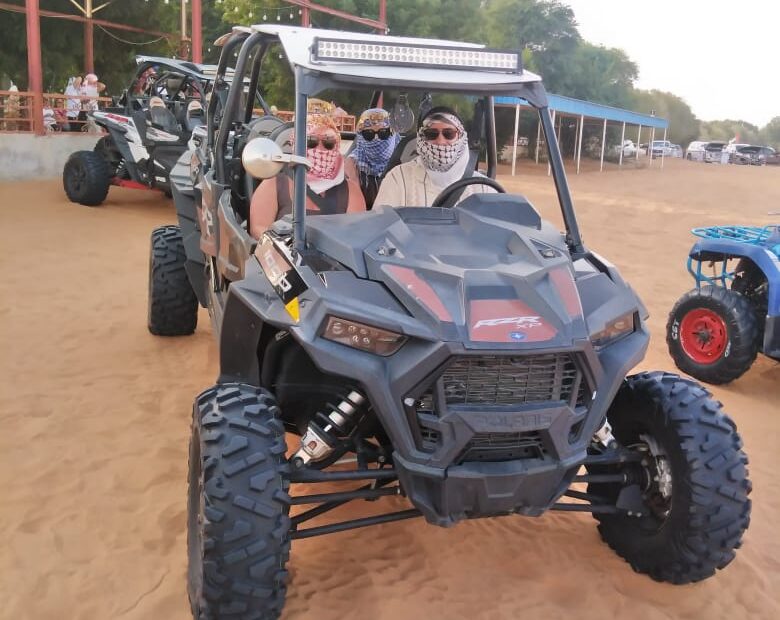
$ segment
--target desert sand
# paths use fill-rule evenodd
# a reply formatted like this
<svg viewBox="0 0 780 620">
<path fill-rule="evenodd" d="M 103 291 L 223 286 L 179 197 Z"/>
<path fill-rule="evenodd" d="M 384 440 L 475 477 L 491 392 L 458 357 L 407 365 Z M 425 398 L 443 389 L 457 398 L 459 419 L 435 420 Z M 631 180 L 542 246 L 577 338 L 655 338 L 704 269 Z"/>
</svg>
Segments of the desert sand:
<svg viewBox="0 0 780 620">
<path fill-rule="evenodd" d="M 0 617 L 16 620 L 188 619 L 185 579 L 187 450 L 192 399 L 216 379 L 217 352 L 205 310 L 195 335 L 172 340 L 153 337 L 146 330 L 148 243 L 152 228 L 176 220 L 171 203 L 156 194 L 113 188 L 104 206 L 90 209 L 67 202 L 58 180 L 0 184 L 2 259 L 0 273 L 0 533 Z M 656 583 L 633 570 L 600 541 L 593 518 L 588 514 L 549 513 L 539 518 L 509 517 L 461 523 L 453 529 L 434 528 L 417 519 L 295 542 L 289 566 L 292 579 L 284 619 L 514 619 L 519 618 L 746 619 L 780 618 L 780 537 L 776 528 L 780 507 L 780 365 L 761 356 L 749 373 L 731 385 L 710 388 L 737 423 L 748 453 L 754 489 L 752 523 L 735 561 L 709 581 L 682 587 Z M 766 213 L 780 209 L 780 168 L 724 167 L 668 160 L 664 167 L 569 176 L 585 242 L 617 265 L 650 309 L 651 346 L 641 369 L 674 369 L 663 338 L 666 316 L 677 297 L 693 285 L 684 268 L 693 226 L 736 223 L 762 225 L 779 219 Z M 526 194 L 544 215 L 559 223 L 555 193 L 544 166 L 523 166 L 519 177 L 499 177 L 512 190 Z M 333 517 L 354 518 L 386 506 L 396 509 L 406 506 L 401 498 L 344 507 Z"/>
</svg>

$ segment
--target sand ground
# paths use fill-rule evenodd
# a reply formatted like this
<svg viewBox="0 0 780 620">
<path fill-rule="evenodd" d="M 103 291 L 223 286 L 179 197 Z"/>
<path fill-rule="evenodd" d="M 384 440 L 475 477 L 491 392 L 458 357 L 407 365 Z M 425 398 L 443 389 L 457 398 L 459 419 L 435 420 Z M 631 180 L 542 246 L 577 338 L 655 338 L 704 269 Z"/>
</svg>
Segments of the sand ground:
<svg viewBox="0 0 780 620">
<path fill-rule="evenodd" d="M 187 449 L 192 398 L 216 379 L 217 354 L 205 310 L 194 337 L 159 339 L 146 332 L 148 238 L 153 227 L 175 221 L 171 204 L 156 195 L 112 188 L 106 205 L 92 209 L 68 203 L 57 180 L 0 184 L 2 259 L 0 273 L 0 533 L 0 617 L 12 619 L 183 619 L 189 617 L 185 589 L 185 530 Z M 292 580 L 284 619 L 355 619 L 598 618 L 623 616 L 638 619 L 699 618 L 715 619 L 780 618 L 780 537 L 777 532 L 780 497 L 778 442 L 780 438 L 780 365 L 761 356 L 748 374 L 732 385 L 711 389 L 738 424 L 749 455 L 754 486 L 752 523 L 735 561 L 713 579 L 683 587 L 660 584 L 635 573 L 600 540 L 590 515 L 551 513 L 538 518 L 504 518 L 463 523 L 448 531 L 410 520 L 295 543 L 290 564 Z M 693 285 L 683 266 L 694 226 L 735 223 L 761 225 L 779 219 L 766 214 L 780 209 L 780 168 L 723 167 L 668 160 L 664 168 L 569 175 L 585 242 L 617 265 L 650 309 L 651 347 L 642 369 L 673 369 L 664 341 L 665 316 L 678 296 Z M 545 216 L 559 222 L 553 186 L 543 166 L 522 169 L 522 176 L 500 178 L 509 188 L 526 194 Z M 340 509 L 343 518 L 358 516 L 364 505 Z"/>
</svg>

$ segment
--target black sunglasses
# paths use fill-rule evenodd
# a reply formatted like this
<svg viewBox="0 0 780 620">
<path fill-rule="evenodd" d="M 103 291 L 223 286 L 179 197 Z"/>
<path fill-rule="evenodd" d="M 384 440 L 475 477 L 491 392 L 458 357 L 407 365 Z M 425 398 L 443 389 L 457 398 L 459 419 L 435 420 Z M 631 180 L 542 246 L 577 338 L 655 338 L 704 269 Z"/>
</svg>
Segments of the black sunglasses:
<svg viewBox="0 0 780 620">
<path fill-rule="evenodd" d="M 452 128 L 445 128 L 441 129 L 433 128 L 426 128 L 422 130 L 422 134 L 425 139 L 429 141 L 436 140 L 440 134 L 447 140 L 455 140 L 459 135 L 459 130 Z"/>
<path fill-rule="evenodd" d="M 332 150 L 336 147 L 337 143 L 336 139 L 332 137 L 322 138 L 322 139 L 315 136 L 307 136 L 307 148 L 312 149 L 316 148 L 320 143 L 325 150 Z"/>
<path fill-rule="evenodd" d="M 361 136 L 367 141 L 372 141 L 376 135 L 380 140 L 387 140 L 392 134 L 392 129 L 388 128 L 383 128 L 376 131 L 371 129 L 365 129 L 360 131 Z"/>
</svg>

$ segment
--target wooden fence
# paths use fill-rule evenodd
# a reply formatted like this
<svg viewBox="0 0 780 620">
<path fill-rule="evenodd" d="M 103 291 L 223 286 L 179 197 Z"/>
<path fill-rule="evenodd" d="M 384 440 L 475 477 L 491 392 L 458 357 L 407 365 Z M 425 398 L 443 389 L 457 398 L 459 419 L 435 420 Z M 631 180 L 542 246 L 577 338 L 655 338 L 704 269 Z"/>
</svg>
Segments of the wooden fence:
<svg viewBox="0 0 780 620">
<path fill-rule="evenodd" d="M 85 131 L 89 128 L 86 113 L 89 104 L 96 99 L 100 109 L 111 105 L 113 100 L 109 97 L 103 97 L 77 96 L 54 93 L 43 93 L 43 116 L 38 121 L 38 126 L 44 126 L 46 133 L 53 133 L 65 131 Z M 26 91 L 8 91 L 0 90 L 0 132 L 12 132 L 33 133 L 36 129 L 36 125 L 33 112 L 33 105 L 34 93 Z M 79 115 L 74 118 L 67 118 L 67 103 L 68 99 L 81 101 L 78 109 Z"/>
</svg>

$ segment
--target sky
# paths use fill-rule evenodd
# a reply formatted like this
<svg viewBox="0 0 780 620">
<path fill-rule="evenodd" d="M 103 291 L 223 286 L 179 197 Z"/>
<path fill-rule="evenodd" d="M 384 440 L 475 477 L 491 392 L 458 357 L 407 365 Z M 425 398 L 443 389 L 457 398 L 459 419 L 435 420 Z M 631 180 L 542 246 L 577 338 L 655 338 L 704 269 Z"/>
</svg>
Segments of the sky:
<svg viewBox="0 0 780 620">
<path fill-rule="evenodd" d="M 639 78 L 635 86 L 642 89 L 656 89 L 672 93 L 684 99 L 699 119 L 706 121 L 730 119 L 747 121 L 761 128 L 780 112 L 780 0 L 558 0 L 573 9 L 580 34 L 589 43 L 622 49 L 639 68 Z"/>
</svg>

